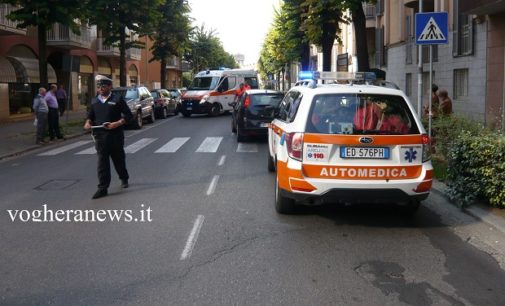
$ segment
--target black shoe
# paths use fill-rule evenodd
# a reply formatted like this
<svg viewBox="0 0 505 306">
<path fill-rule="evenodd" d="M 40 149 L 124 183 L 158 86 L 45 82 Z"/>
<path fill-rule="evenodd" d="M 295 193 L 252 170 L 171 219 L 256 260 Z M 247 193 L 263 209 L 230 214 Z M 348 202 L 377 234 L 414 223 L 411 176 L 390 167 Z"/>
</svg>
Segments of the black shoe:
<svg viewBox="0 0 505 306">
<path fill-rule="evenodd" d="M 121 188 L 127 188 L 129 187 L 128 180 L 126 179 L 122 180 L 121 181 Z"/>
<path fill-rule="evenodd" d="M 107 189 L 98 189 L 93 196 L 92 199 L 96 199 L 98 198 L 105 197 L 107 194 Z"/>
</svg>

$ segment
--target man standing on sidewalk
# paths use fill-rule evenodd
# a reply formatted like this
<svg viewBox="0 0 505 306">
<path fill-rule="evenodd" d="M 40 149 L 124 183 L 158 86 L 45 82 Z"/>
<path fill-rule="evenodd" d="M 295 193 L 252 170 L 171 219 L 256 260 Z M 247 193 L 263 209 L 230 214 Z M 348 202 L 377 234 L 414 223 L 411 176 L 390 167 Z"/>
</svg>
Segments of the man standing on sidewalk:
<svg viewBox="0 0 505 306">
<path fill-rule="evenodd" d="M 98 157 L 98 164 L 97 169 L 99 182 L 98 189 L 95 193 L 92 198 L 95 199 L 106 196 L 111 179 L 110 162 L 109 158 L 112 159 L 115 168 L 121 181 L 121 188 L 128 188 L 128 183 L 129 175 L 126 166 L 124 146 L 124 140 L 123 125 L 132 120 L 133 116 L 125 100 L 120 94 L 112 93 L 112 79 L 98 74 L 96 78 L 98 91 L 98 95 L 92 99 L 84 129 L 91 129 L 94 124 L 95 127 L 92 132 L 94 136 L 96 150 Z"/>
<path fill-rule="evenodd" d="M 43 87 L 38 89 L 38 93 L 33 102 L 33 109 L 35 113 L 37 123 L 36 126 L 36 144 L 45 144 L 48 143 L 44 141 L 44 136 L 48 119 L 48 106 L 44 98 L 47 90 Z"/>
<path fill-rule="evenodd" d="M 65 111 L 66 109 L 67 98 L 67 94 L 62 83 L 61 85 L 60 83 L 59 88 L 56 93 L 56 96 L 59 108 L 60 116 L 61 117 Z"/>
<path fill-rule="evenodd" d="M 45 94 L 45 99 L 49 108 L 48 119 L 50 140 L 53 141 L 56 136 L 59 139 L 63 139 L 63 136 L 60 131 L 59 122 L 59 113 L 58 102 L 55 95 L 58 87 L 54 84 L 50 84 L 50 90 Z"/>
</svg>

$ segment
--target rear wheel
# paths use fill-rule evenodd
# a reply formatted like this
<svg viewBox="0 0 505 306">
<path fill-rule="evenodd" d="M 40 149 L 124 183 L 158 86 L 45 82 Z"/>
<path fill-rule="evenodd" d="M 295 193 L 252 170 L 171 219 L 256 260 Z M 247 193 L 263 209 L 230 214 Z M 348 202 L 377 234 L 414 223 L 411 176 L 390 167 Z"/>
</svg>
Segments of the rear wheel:
<svg viewBox="0 0 505 306">
<path fill-rule="evenodd" d="M 295 201 L 292 199 L 284 197 L 281 195 L 279 186 L 278 182 L 278 178 L 276 175 L 275 202 L 275 208 L 278 214 L 291 214 L 295 212 Z"/>
<path fill-rule="evenodd" d="M 421 204 L 419 200 L 416 200 L 412 199 L 400 205 L 399 210 L 400 214 L 407 216 L 411 216 L 415 214 L 418 210 Z"/>
<path fill-rule="evenodd" d="M 237 142 L 244 142 L 246 137 L 242 134 L 241 133 L 240 129 L 237 123 L 236 130 L 237 138 Z"/>
<path fill-rule="evenodd" d="M 161 119 L 164 119 L 168 117 L 168 111 L 166 107 L 163 107 L 162 110 L 161 115 Z"/>
<path fill-rule="evenodd" d="M 232 117 L 231 123 L 231 127 L 232 133 L 236 133 L 237 131 L 233 118 Z"/>
</svg>

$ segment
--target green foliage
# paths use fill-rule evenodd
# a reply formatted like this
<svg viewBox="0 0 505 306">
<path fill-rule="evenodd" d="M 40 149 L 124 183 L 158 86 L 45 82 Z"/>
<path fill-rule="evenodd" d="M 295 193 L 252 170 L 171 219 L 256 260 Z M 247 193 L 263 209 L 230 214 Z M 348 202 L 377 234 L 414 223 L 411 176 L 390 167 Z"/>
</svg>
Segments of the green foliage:
<svg viewBox="0 0 505 306">
<path fill-rule="evenodd" d="M 219 38 L 215 36 L 215 30 L 206 30 L 203 24 L 194 30 L 190 38 L 189 46 L 189 51 L 185 54 L 185 58 L 192 64 L 193 72 L 197 72 L 208 69 L 216 69 L 220 67 L 235 68 L 239 68 L 233 56 L 224 50 L 223 46 Z"/>
<path fill-rule="evenodd" d="M 490 205 L 498 207 L 505 207 L 505 135 L 491 132 L 478 135 L 473 135 L 468 131 L 464 131 L 458 136 L 450 147 L 449 152 L 448 182 L 449 192 L 449 196 L 453 199 L 461 201 L 463 205 L 469 205 L 477 199 L 483 199 L 489 202 Z"/>
</svg>

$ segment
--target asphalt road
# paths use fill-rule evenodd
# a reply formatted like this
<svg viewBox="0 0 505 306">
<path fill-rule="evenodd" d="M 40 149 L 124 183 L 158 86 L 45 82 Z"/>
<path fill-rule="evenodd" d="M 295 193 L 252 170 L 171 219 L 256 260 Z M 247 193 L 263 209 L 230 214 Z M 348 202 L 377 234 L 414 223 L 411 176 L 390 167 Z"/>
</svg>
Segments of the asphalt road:
<svg viewBox="0 0 505 306">
<path fill-rule="evenodd" d="M 127 131 L 127 166 L 130 173 L 130 188 L 122 190 L 114 171 L 109 196 L 96 200 L 90 199 L 96 188 L 96 159 L 88 136 L 0 163 L 0 305 L 46 304 L 57 305 L 444 305 L 505 305 L 505 278 L 503 254 L 492 243 L 503 244 L 504 237 L 446 203 L 444 198 L 433 192 L 415 217 L 407 218 L 395 213 L 394 207 L 339 207 L 329 206 L 304 209 L 298 215 L 286 216 L 276 214 L 274 208 L 274 175 L 266 170 L 266 141 L 259 138 L 239 146 L 230 128 L 230 116 L 216 117 L 173 117 L 150 124 L 138 131 Z M 34 222 L 32 217 L 47 215 L 49 210 L 72 216 L 68 222 Z M 77 222 L 75 211 L 95 213 L 108 209 L 93 222 Z M 121 221 L 98 220 L 114 210 L 123 213 Z"/>
</svg>

